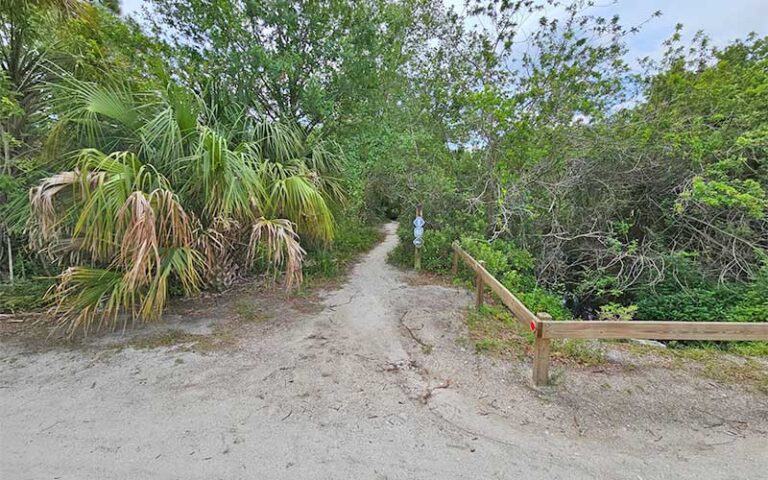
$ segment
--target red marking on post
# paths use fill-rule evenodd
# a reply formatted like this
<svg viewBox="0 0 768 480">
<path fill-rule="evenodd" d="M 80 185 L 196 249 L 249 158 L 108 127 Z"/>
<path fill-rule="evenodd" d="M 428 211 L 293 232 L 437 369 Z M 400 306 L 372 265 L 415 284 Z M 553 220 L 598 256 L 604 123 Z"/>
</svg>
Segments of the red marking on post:
<svg viewBox="0 0 768 480">
<path fill-rule="evenodd" d="M 530 327 L 531 331 L 535 331 L 536 329 L 536 323 L 533 321 L 530 322 Z"/>
</svg>

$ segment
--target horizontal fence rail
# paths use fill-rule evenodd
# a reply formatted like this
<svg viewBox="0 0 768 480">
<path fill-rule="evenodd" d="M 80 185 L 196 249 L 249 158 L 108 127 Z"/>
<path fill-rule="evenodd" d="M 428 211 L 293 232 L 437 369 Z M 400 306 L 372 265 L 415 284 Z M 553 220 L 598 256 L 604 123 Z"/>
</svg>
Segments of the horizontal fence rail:
<svg viewBox="0 0 768 480">
<path fill-rule="evenodd" d="M 479 285 L 486 285 L 500 298 L 502 302 L 514 315 L 516 319 L 526 327 L 534 326 L 539 319 L 530 310 L 493 276 L 484 268 L 483 264 L 472 257 L 459 246 L 455 241 L 453 245 L 455 254 L 463 260 L 467 266 L 476 273 L 476 279 Z M 482 297 L 477 302 L 482 303 Z M 480 286 L 477 291 L 482 291 Z"/>
<path fill-rule="evenodd" d="M 559 339 L 568 338 L 615 339 L 631 338 L 636 339 L 673 340 L 709 340 L 713 341 L 762 340 L 768 340 L 768 323 L 736 323 L 698 322 L 656 321 L 547 321 L 539 325 L 544 338 Z"/>
<path fill-rule="evenodd" d="M 655 321 L 553 321 L 547 313 L 538 313 L 534 315 L 525 305 L 484 268 L 483 262 L 478 261 L 461 248 L 458 242 L 453 242 L 453 274 L 457 274 L 459 258 L 476 273 L 476 302 L 478 307 L 482 304 L 484 287 L 488 286 L 500 299 L 522 325 L 530 328 L 535 332 L 533 368 L 533 381 L 537 386 L 549 383 L 549 363 L 550 343 L 552 339 L 650 339 L 659 340 L 768 341 L 768 321 L 759 323 Z"/>
</svg>

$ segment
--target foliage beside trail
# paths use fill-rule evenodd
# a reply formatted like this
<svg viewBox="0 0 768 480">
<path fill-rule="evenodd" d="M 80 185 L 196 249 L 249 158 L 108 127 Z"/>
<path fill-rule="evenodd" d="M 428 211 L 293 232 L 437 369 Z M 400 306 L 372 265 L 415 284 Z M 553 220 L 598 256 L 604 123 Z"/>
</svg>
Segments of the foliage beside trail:
<svg viewBox="0 0 768 480">
<path fill-rule="evenodd" d="M 371 249 L 376 243 L 382 239 L 382 233 L 379 225 L 367 223 L 351 215 L 342 217 L 339 221 L 336 228 L 337 234 L 332 246 L 314 245 L 308 246 L 303 269 L 305 276 L 310 279 L 315 278 L 335 278 L 343 274 L 348 267 L 363 253 Z"/>
<path fill-rule="evenodd" d="M 0 5 L 0 275 L 34 308 L 32 278 L 59 278 L 51 296 L 60 325 L 73 331 L 160 318 L 168 297 L 223 287 L 245 274 L 268 275 L 292 289 L 305 277 L 338 275 L 356 254 L 376 240 L 372 222 L 399 217 L 401 244 L 390 258 L 401 266 L 412 264 L 411 213 L 421 204 L 426 220 L 422 269 L 448 271 L 453 241 L 458 240 L 531 308 L 557 317 L 739 321 L 767 321 L 768 195 L 768 39 L 747 32 L 725 45 L 713 46 L 704 32 L 688 38 L 680 25 L 655 59 L 629 58 L 629 38 L 661 13 L 649 11 L 646 23 L 631 26 L 590 0 L 470 1 L 455 9 L 442 0 L 243 1 L 153 0 L 142 23 L 119 16 L 117 2 L 10 0 Z M 7 309 L 25 308 L 12 299 Z"/>
<path fill-rule="evenodd" d="M 383 198 L 400 198 L 400 210 L 410 220 L 415 205 L 422 203 L 427 221 L 422 263 L 425 270 L 447 270 L 452 241 L 468 237 L 483 240 L 488 249 L 503 251 L 510 243 L 531 254 L 536 283 L 527 285 L 533 291 L 555 291 L 576 317 L 706 321 L 768 321 L 764 298 L 768 229 L 766 125 L 768 39 L 751 35 L 720 48 L 713 47 L 704 33 L 695 35 L 689 47 L 682 42 L 682 25 L 666 43 L 662 58 L 641 60 L 641 70 L 631 68 L 626 52 L 626 40 L 633 30 L 616 18 L 601 18 L 586 1 L 566 4 L 566 20 L 542 16 L 540 27 L 529 40 L 518 39 L 519 32 L 510 27 L 521 14 L 540 12 L 539 6 L 480 4 L 472 15 L 485 20 L 484 26 L 467 34 L 470 43 L 477 42 L 477 50 L 461 48 L 448 36 L 437 53 L 446 74 L 465 81 L 453 83 L 450 97 L 462 114 L 449 117 L 454 143 L 449 152 L 433 153 L 425 136 L 413 142 L 416 169 L 402 173 L 396 160 L 388 170 L 397 180 L 375 185 L 388 193 L 376 193 Z M 410 226 L 400 230 L 403 245 L 393 259 L 404 265 L 412 254 Z M 466 62 L 475 67 L 471 73 L 461 71 Z M 590 40 L 590 32 L 598 34 L 602 41 Z M 509 62 L 522 66 L 510 73 Z"/>
</svg>

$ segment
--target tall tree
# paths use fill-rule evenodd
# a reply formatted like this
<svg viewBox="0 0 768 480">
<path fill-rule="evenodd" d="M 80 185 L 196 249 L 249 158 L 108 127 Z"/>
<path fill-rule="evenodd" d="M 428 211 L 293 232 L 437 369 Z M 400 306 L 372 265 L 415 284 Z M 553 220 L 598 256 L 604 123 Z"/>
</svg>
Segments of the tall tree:
<svg viewBox="0 0 768 480">
<path fill-rule="evenodd" d="M 340 105 L 364 99 L 370 90 L 377 88 L 378 73 L 382 65 L 391 61 L 387 56 L 397 47 L 403 19 L 399 5 L 379 0 L 353 1 L 324 0 L 300 1 L 281 0 L 218 2 L 167 0 L 153 0 L 154 14 L 150 19 L 158 35 L 170 39 L 186 82 L 198 91 L 210 89 L 210 79 L 215 79 L 215 89 L 237 97 L 239 101 L 274 118 L 287 118 L 300 124 L 308 130 L 339 118 L 342 114 Z"/>
</svg>

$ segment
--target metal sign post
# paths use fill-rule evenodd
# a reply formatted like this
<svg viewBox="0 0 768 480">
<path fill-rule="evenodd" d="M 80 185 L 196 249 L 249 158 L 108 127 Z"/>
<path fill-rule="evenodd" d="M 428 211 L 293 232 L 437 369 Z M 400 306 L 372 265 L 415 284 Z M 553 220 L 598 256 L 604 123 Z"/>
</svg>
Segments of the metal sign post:
<svg viewBox="0 0 768 480">
<path fill-rule="evenodd" d="M 413 232 L 414 234 L 414 238 L 413 243 L 415 247 L 414 263 L 414 267 L 417 272 L 421 269 L 421 250 L 424 242 L 422 237 L 423 237 L 425 221 L 422 216 L 422 208 L 420 204 L 416 209 L 416 216 L 413 222 L 414 228 Z"/>
</svg>

